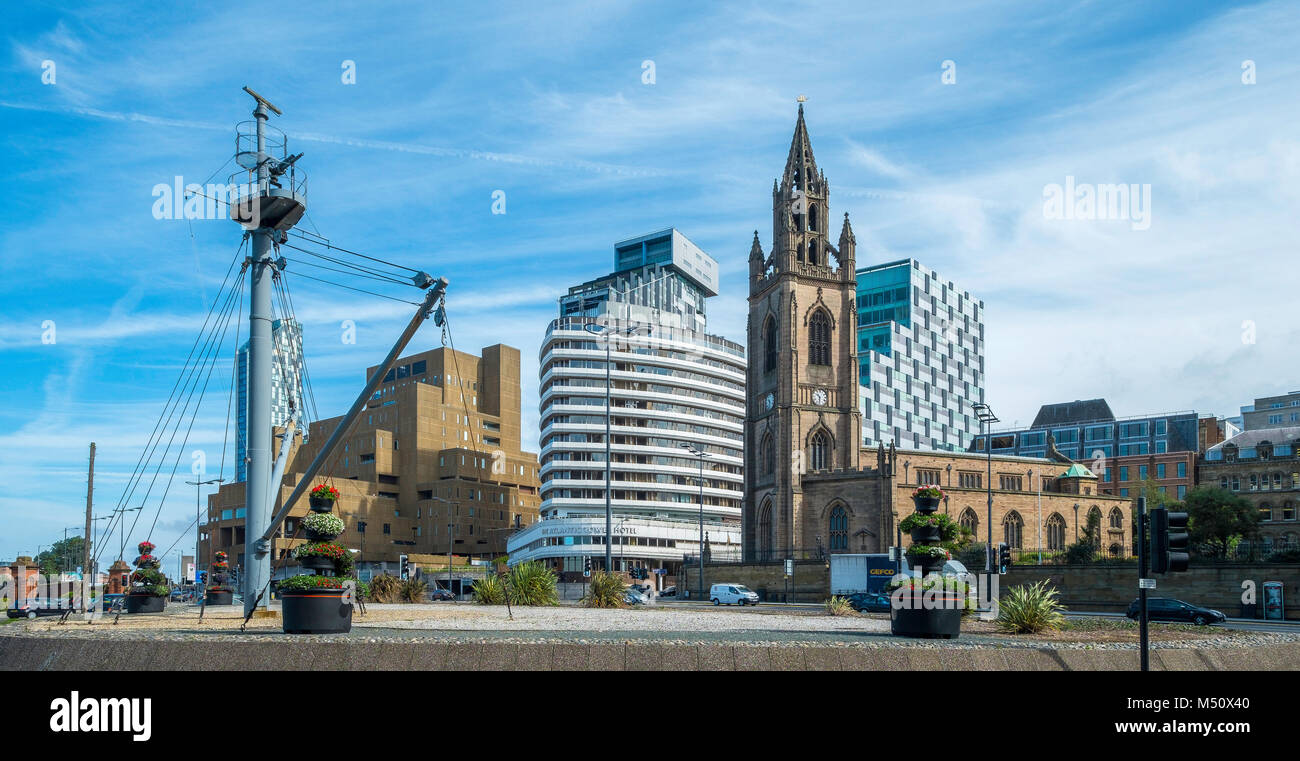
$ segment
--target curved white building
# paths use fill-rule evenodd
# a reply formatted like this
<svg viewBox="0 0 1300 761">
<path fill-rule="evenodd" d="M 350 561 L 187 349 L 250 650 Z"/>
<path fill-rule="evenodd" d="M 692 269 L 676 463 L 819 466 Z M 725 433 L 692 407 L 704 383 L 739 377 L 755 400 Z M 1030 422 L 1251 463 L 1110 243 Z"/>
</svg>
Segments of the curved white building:
<svg viewBox="0 0 1300 761">
<path fill-rule="evenodd" d="M 603 567 L 605 550 L 606 340 L 587 328 L 636 329 L 609 344 L 612 413 L 610 429 L 614 569 L 664 569 L 664 583 L 672 583 L 684 558 L 700 552 L 700 461 L 681 445 L 704 450 L 703 519 L 709 557 L 739 557 L 741 504 L 743 493 L 743 440 L 745 364 L 744 346 L 706 333 L 705 299 L 716 294 L 716 263 L 676 230 L 669 229 L 616 244 L 616 272 L 573 288 L 560 302 L 561 317 L 550 323 L 540 352 L 541 492 L 540 521 L 510 538 L 510 563 L 541 559 L 567 574 L 580 574 L 589 556 L 595 569 Z"/>
</svg>

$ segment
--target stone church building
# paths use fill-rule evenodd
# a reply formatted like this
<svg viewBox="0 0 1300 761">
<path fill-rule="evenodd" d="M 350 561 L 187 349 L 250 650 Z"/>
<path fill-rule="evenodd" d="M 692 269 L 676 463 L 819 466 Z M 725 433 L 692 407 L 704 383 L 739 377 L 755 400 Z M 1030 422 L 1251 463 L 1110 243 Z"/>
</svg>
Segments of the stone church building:
<svg viewBox="0 0 1300 761">
<path fill-rule="evenodd" d="M 772 249 L 765 252 L 756 230 L 750 251 L 745 485 L 742 526 L 745 561 L 761 563 L 820 556 L 824 552 L 882 553 L 895 543 L 895 524 L 913 511 L 910 494 L 919 484 L 937 484 L 948 494 L 941 509 L 971 529 L 981 543 L 988 535 L 987 484 L 993 483 L 993 544 L 1004 541 L 1019 549 L 1061 549 L 1083 536 L 1093 515 L 1097 546 L 1111 555 L 1133 554 L 1129 499 L 1100 494 L 1096 476 L 1049 447 L 1048 458 L 994 456 L 991 465 L 979 454 L 863 447 L 858 358 L 855 237 L 846 212 L 835 242 L 831 239 L 830 185 L 816 164 L 801 104 L 784 171 L 773 187 Z"/>
</svg>

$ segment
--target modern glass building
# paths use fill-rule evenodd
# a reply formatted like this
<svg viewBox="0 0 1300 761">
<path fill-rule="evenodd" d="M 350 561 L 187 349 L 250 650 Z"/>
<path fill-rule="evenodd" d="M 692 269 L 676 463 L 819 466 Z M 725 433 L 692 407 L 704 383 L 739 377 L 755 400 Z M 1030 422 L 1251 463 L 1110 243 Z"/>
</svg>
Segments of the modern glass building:
<svg viewBox="0 0 1300 761">
<path fill-rule="evenodd" d="M 857 269 L 857 329 L 863 444 L 867 446 L 893 442 L 897 447 L 929 450 L 966 451 L 979 427 L 971 406 L 984 400 L 984 303 L 915 260 L 906 259 Z"/>
<path fill-rule="evenodd" d="M 1198 417 L 1196 412 L 1189 411 L 1120 418 L 1116 418 L 1104 398 L 1047 405 L 1041 407 L 1032 425 L 1026 429 L 1011 429 L 995 431 L 991 434 L 993 453 L 1031 457 L 1044 457 L 1047 450 L 1047 438 L 1050 433 L 1059 452 L 1072 459 L 1091 461 L 1145 455 L 1198 451 Z M 977 436 L 969 451 L 984 452 L 984 436 Z"/>
<path fill-rule="evenodd" d="M 304 409 L 302 330 L 298 322 L 291 319 L 279 319 L 272 323 L 272 341 L 274 361 L 272 367 L 271 421 L 273 427 L 287 425 L 296 409 L 300 414 Z M 246 482 L 247 417 L 248 389 L 248 345 L 247 340 L 237 351 L 237 430 L 236 481 Z M 299 419 L 300 427 L 306 432 L 306 419 Z"/>
<path fill-rule="evenodd" d="M 705 300 L 717 294 L 717 263 L 674 228 L 616 243 L 614 273 L 572 288 L 559 302 L 560 317 L 549 324 L 540 354 L 541 492 L 540 521 L 510 537 L 508 548 L 511 563 L 540 559 L 563 573 L 567 580 L 579 580 L 587 556 L 596 568 L 603 567 L 606 541 L 605 514 L 606 342 L 586 328 L 636 326 L 640 332 L 611 341 L 611 487 L 614 569 L 664 569 L 662 583 L 673 583 L 683 560 L 700 552 L 700 462 L 681 446 L 687 444 L 707 452 L 703 467 L 703 515 L 707 554 L 714 558 L 739 557 L 742 490 L 745 363 L 744 346 L 707 333 Z"/>
</svg>

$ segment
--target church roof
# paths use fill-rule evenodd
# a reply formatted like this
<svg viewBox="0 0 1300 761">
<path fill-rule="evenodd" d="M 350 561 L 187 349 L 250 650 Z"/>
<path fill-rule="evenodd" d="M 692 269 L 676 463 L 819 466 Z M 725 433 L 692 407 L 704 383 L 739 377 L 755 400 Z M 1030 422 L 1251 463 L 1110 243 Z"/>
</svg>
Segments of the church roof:
<svg viewBox="0 0 1300 761">
<path fill-rule="evenodd" d="M 1089 478 L 1097 478 L 1089 469 L 1082 465 L 1075 462 L 1067 471 L 1056 478 L 1078 478 L 1082 477 Z"/>
</svg>

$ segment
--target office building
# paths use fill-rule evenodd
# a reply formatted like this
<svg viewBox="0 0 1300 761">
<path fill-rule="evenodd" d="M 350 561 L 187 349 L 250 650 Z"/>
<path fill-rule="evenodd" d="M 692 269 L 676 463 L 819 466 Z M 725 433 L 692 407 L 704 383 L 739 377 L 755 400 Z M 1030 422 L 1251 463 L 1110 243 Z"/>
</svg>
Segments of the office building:
<svg viewBox="0 0 1300 761">
<path fill-rule="evenodd" d="M 271 418 L 273 427 L 279 427 L 287 424 L 296 411 L 300 414 L 304 409 L 304 367 L 301 324 L 291 319 L 279 319 L 272 323 L 273 360 L 271 375 Z M 236 481 L 246 481 L 248 382 L 248 343 L 244 342 L 237 352 L 236 463 Z"/>
<path fill-rule="evenodd" d="M 1254 404 L 1242 407 L 1242 430 L 1249 431 L 1276 428 L 1300 426 L 1300 391 L 1295 391 L 1276 396 L 1257 398 Z"/>
<path fill-rule="evenodd" d="M 1247 430 L 1208 449 L 1199 464 L 1198 485 L 1219 487 L 1244 497 L 1254 504 L 1260 513 L 1260 548 L 1266 551 L 1300 548 L 1300 523 L 1296 510 L 1300 503 L 1300 425 Z M 1255 406 L 1263 412 L 1271 409 L 1256 402 Z"/>
</svg>

